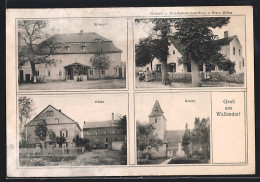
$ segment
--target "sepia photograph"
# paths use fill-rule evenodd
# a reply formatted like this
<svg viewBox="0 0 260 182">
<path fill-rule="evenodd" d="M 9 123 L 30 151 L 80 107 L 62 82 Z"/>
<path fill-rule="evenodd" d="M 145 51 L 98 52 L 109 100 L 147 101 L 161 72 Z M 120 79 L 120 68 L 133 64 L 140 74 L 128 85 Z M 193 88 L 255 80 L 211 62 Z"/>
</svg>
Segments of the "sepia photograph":
<svg viewBox="0 0 260 182">
<path fill-rule="evenodd" d="M 33 96 L 18 96 L 18 107 L 19 111 L 18 115 L 19 135 L 19 165 L 23 167 L 30 166 L 84 166 L 107 165 L 127 165 L 127 97 L 124 95 L 117 95 L 113 99 L 107 95 L 97 95 L 57 96 Z"/>
<path fill-rule="evenodd" d="M 17 61 L 18 65 L 18 76 L 19 90 L 56 90 L 79 89 L 122 89 L 126 88 L 126 65 L 127 27 L 126 20 L 104 18 L 96 19 L 80 18 L 82 19 L 72 18 L 52 19 L 34 20 L 26 19 L 17 20 L 18 56 Z"/>
<path fill-rule="evenodd" d="M 136 77 L 135 82 L 136 88 L 175 88 L 198 87 L 244 87 L 244 74 L 246 65 L 244 56 L 245 54 L 245 16 L 233 16 L 231 17 L 219 17 L 197 18 L 163 18 L 135 19 L 134 28 L 135 50 L 135 71 Z"/>
<path fill-rule="evenodd" d="M 136 94 L 135 99 L 136 106 L 135 107 L 137 150 L 137 165 L 157 165 L 180 164 L 193 164 L 210 163 L 210 118 L 211 114 L 210 105 L 210 94 L 192 93 L 187 94 Z M 143 107 L 145 105 L 148 107 Z"/>
</svg>

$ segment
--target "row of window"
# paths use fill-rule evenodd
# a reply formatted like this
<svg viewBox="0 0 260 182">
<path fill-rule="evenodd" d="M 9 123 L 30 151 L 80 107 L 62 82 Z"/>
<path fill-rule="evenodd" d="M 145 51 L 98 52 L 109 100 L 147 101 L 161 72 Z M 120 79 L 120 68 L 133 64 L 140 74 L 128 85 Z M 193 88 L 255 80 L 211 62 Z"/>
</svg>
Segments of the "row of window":
<svg viewBox="0 0 260 182">
<path fill-rule="evenodd" d="M 107 143 L 109 142 L 109 138 L 104 138 L 104 142 Z M 112 139 L 114 141 L 118 141 L 120 140 L 116 137 L 114 137 L 114 140 Z M 96 139 L 96 142 L 98 142 L 98 139 Z"/>
<path fill-rule="evenodd" d="M 89 69 L 89 75 L 94 75 L 94 69 Z M 101 69 L 100 72 L 103 76 L 105 73 L 105 69 Z M 62 71 L 60 68 L 58 75 L 58 76 L 62 76 Z M 49 76 L 51 76 L 51 72 L 49 69 L 47 72 L 48 77 Z M 37 76 L 41 75 L 39 74 L 39 70 L 36 70 L 36 76 Z"/>
<path fill-rule="evenodd" d="M 102 132 L 95 131 L 97 132 L 94 134 L 98 135 L 102 134 L 100 135 L 104 134 L 107 135 L 108 134 L 106 130 L 104 133 Z M 113 130 L 112 133 L 113 134 L 117 134 L 118 133 L 117 130 Z"/>
<path fill-rule="evenodd" d="M 70 46 L 66 46 L 65 49 L 66 52 L 69 52 L 70 50 Z M 81 51 L 85 51 L 85 46 L 82 45 L 81 47 Z"/>
<path fill-rule="evenodd" d="M 60 68 L 58 75 L 58 76 L 62 76 L 62 70 Z M 51 76 L 51 71 L 49 69 L 47 72 L 48 77 L 49 76 Z M 36 76 L 40 76 L 39 71 L 40 70 L 36 70 Z"/>
<path fill-rule="evenodd" d="M 89 69 L 89 75 L 94 75 L 94 69 Z M 105 69 L 101 69 L 100 72 L 103 76 L 105 73 Z"/>
</svg>

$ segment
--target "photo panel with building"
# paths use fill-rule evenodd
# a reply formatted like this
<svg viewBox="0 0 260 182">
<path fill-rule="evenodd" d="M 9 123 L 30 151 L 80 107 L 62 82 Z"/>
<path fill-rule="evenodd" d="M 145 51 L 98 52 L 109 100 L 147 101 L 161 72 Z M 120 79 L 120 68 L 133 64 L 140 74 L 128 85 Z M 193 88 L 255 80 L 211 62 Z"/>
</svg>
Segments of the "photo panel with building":
<svg viewBox="0 0 260 182">
<path fill-rule="evenodd" d="M 18 101 L 17 126 L 17 142 L 19 146 L 19 164 L 21 167 L 34 166 L 84 166 L 107 165 L 127 165 L 127 137 L 128 103 L 128 94 L 94 94 L 90 95 L 82 94 L 76 94 L 74 95 L 22 95 L 17 97 Z"/>
<path fill-rule="evenodd" d="M 18 51 L 17 56 L 18 82 L 19 90 L 57 90 L 80 89 L 126 89 L 126 83 L 127 41 L 127 24 L 126 20 L 121 18 L 113 19 L 104 17 L 95 19 L 87 18 L 72 18 L 50 19 L 19 19 L 16 21 L 17 37 L 17 43 Z"/>
<path fill-rule="evenodd" d="M 137 163 L 139 165 L 161 164 L 165 165 L 172 164 L 191 164 L 210 163 L 211 158 L 210 155 L 210 140 L 211 104 L 210 93 L 139 93 L 135 95 L 135 110 L 136 132 L 136 141 Z"/>
<path fill-rule="evenodd" d="M 228 17 L 182 18 L 155 18 L 135 19 L 134 26 L 135 71 L 135 88 L 171 88 L 202 87 L 244 87 L 246 65 L 245 34 L 246 36 L 245 16 L 230 16 Z"/>
</svg>

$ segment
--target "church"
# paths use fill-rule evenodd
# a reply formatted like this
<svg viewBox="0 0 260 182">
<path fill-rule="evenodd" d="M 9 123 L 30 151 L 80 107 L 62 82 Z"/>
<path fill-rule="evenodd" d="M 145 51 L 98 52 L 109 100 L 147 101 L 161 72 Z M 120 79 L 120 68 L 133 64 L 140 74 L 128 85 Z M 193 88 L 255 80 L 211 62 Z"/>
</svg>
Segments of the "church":
<svg viewBox="0 0 260 182">
<path fill-rule="evenodd" d="M 182 149 L 182 138 L 184 134 L 185 130 L 167 130 L 167 120 L 164 115 L 164 113 L 160 105 L 158 100 L 156 100 L 149 116 L 149 123 L 151 124 L 155 127 L 154 134 L 158 136 L 162 141 L 163 139 L 163 145 L 161 146 L 156 150 L 154 150 L 155 155 L 158 157 L 182 157 L 186 155 Z"/>
</svg>

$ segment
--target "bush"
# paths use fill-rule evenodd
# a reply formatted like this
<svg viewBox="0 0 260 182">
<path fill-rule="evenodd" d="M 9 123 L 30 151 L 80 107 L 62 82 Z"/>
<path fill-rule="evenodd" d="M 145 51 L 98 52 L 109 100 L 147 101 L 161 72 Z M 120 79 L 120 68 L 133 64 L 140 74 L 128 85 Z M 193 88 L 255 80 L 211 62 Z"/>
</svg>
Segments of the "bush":
<svg viewBox="0 0 260 182">
<path fill-rule="evenodd" d="M 19 148 L 36 148 L 36 144 L 25 141 L 20 141 L 19 144 Z"/>
<path fill-rule="evenodd" d="M 233 83 L 242 84 L 244 83 L 244 73 L 239 73 L 241 74 L 235 74 L 224 76 L 226 75 L 219 75 L 219 81 L 224 81 L 229 83 Z"/>
</svg>

